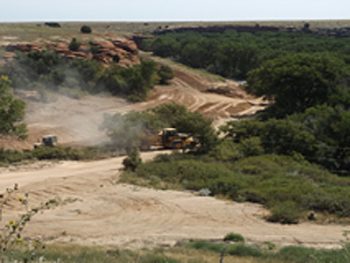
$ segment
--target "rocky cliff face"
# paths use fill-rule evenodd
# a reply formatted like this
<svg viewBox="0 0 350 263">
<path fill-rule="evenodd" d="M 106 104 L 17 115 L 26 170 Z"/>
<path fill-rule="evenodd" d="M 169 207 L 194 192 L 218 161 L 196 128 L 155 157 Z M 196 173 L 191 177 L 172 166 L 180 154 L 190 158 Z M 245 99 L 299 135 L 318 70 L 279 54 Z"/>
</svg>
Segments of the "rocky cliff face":
<svg viewBox="0 0 350 263">
<path fill-rule="evenodd" d="M 140 63 L 140 60 L 137 46 L 133 40 L 122 38 L 106 40 L 95 40 L 88 43 L 83 42 L 77 51 L 73 51 L 69 49 L 69 42 L 44 42 L 22 43 L 11 44 L 6 47 L 6 51 L 3 57 L 8 60 L 13 59 L 18 51 L 28 53 L 28 52 L 37 51 L 50 50 L 59 54 L 68 59 L 94 59 L 107 66 L 116 63 L 122 66 L 131 66 Z"/>
</svg>

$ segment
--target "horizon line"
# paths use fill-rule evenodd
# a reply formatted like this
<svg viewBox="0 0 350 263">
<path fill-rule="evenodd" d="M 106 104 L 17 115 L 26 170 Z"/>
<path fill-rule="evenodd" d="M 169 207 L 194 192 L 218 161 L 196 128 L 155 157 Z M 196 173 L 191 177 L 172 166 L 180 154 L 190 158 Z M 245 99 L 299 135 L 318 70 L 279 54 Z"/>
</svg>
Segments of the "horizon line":
<svg viewBox="0 0 350 263">
<path fill-rule="evenodd" d="M 350 21 L 350 18 L 319 18 L 321 19 L 315 18 L 287 18 L 285 19 L 259 19 L 253 20 L 255 19 L 244 20 L 246 19 L 240 20 L 215 20 L 211 19 L 207 20 L 196 20 L 198 19 L 192 20 L 126 20 L 104 20 L 100 19 L 86 20 L 76 20 L 72 19 L 62 20 L 51 19 L 43 20 L 33 20 L 1 21 L 0 19 L 0 24 L 21 23 L 41 23 L 50 22 L 73 23 L 89 22 L 104 23 L 145 23 L 189 23 L 193 22 L 200 23 L 212 22 L 223 23 L 257 22 L 295 22 L 312 21 L 316 21 L 320 22 L 325 21 Z"/>
</svg>

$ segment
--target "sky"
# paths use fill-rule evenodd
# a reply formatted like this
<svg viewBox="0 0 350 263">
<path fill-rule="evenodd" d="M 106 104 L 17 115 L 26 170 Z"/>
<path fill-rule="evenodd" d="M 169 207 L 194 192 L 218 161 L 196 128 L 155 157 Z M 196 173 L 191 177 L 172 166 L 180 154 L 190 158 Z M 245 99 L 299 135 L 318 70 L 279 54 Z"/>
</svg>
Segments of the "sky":
<svg viewBox="0 0 350 263">
<path fill-rule="evenodd" d="M 350 0 L 0 0 L 0 22 L 54 21 L 229 21 L 264 20 L 300 20 L 323 19 L 350 19 Z"/>
</svg>

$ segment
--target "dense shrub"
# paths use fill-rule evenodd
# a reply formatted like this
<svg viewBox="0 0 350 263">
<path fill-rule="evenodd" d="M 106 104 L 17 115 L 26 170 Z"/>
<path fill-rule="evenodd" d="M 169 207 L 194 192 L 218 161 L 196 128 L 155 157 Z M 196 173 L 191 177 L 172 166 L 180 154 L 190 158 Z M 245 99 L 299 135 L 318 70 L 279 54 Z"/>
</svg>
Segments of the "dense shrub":
<svg viewBox="0 0 350 263">
<path fill-rule="evenodd" d="M 297 204 L 291 201 L 285 201 L 287 202 L 278 203 L 277 205 L 273 206 L 271 210 L 271 214 L 268 218 L 268 221 L 273 222 L 278 222 L 284 224 L 297 224 L 299 221 L 300 214 L 300 210 Z"/>
<path fill-rule="evenodd" d="M 81 43 L 75 38 L 73 38 L 70 43 L 69 45 L 69 49 L 72 51 L 78 51 L 81 45 Z"/>
<path fill-rule="evenodd" d="M 209 152 L 209 156 L 218 161 L 223 161 L 225 162 L 234 161 L 244 157 L 240 151 L 239 148 L 236 143 L 235 143 L 231 140 L 222 140 Z"/>
<path fill-rule="evenodd" d="M 243 236 L 239 234 L 235 233 L 231 233 L 227 234 L 224 238 L 224 241 L 241 242 L 244 242 L 245 240 Z"/>
<path fill-rule="evenodd" d="M 142 158 L 141 160 L 140 154 L 137 148 L 132 148 L 134 149 L 129 150 L 127 158 L 126 157 L 123 161 L 124 168 L 127 170 L 135 171 L 138 166 L 142 163 Z"/>
<path fill-rule="evenodd" d="M 248 245 L 244 244 L 240 243 L 242 244 L 236 244 L 228 247 L 227 252 L 227 254 L 234 256 L 245 257 L 259 257 L 263 254 L 258 247 L 252 245 Z"/>
<path fill-rule="evenodd" d="M 141 101 L 145 99 L 147 95 L 149 90 L 156 84 L 157 80 L 156 64 L 151 61 L 144 61 L 139 65 L 128 68 L 124 68 L 116 66 L 105 70 L 102 75 L 98 79 L 98 85 L 103 87 L 113 95 L 122 95 L 126 96 L 129 100 L 134 101 Z"/>
<path fill-rule="evenodd" d="M 5 134 L 16 135 L 22 138 L 26 137 L 26 129 L 25 125 L 20 122 L 24 119 L 25 110 L 25 106 L 24 102 L 20 100 L 15 98 L 15 97 L 12 93 L 11 87 L 11 83 L 7 76 L 0 76 L 0 135 Z"/>
<path fill-rule="evenodd" d="M 255 156 L 261 155 L 264 153 L 264 149 L 262 145 L 261 139 L 258 137 L 253 137 L 245 139 L 244 139 L 237 145 L 239 150 L 244 157 Z"/>
<path fill-rule="evenodd" d="M 84 25 L 83 25 L 80 30 L 82 32 L 80 33 L 87 34 L 91 34 L 92 32 L 92 30 L 90 26 Z"/>
<path fill-rule="evenodd" d="M 161 85 L 165 85 L 169 83 L 170 80 L 174 78 L 174 73 L 172 69 L 169 66 L 161 65 L 158 71 L 159 79 L 160 79 L 159 81 Z"/>
</svg>

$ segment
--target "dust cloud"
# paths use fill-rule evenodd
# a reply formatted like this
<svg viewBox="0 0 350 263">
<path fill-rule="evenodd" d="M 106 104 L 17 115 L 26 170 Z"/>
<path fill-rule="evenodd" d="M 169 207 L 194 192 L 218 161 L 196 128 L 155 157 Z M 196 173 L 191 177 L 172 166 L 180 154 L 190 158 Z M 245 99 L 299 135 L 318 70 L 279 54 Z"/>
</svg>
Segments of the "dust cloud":
<svg viewBox="0 0 350 263">
<path fill-rule="evenodd" d="M 25 121 L 27 123 L 29 131 L 35 134 L 39 137 L 45 134 L 52 134 L 57 135 L 61 144 L 77 145 L 82 146 L 94 146 L 108 142 L 108 137 L 105 132 L 100 128 L 105 119 L 105 115 L 117 113 L 119 108 L 128 104 L 123 99 L 112 97 L 107 94 L 101 94 L 97 96 L 86 95 L 79 98 L 74 98 L 61 94 L 49 92 L 45 101 L 25 100 L 27 103 L 27 111 Z"/>
</svg>

